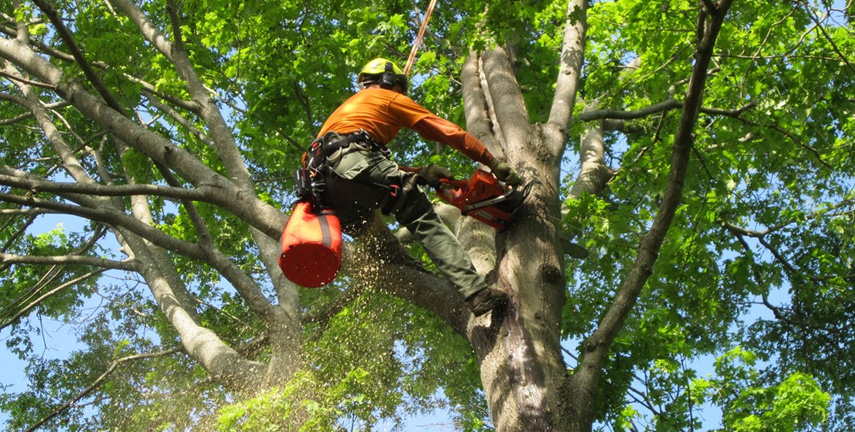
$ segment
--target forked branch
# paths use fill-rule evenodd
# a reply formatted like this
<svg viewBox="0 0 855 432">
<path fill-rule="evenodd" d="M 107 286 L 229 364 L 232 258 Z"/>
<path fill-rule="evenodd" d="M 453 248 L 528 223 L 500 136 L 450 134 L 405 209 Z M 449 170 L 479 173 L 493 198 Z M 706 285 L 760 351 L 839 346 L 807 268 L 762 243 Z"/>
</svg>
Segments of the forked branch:
<svg viewBox="0 0 855 432">
<path fill-rule="evenodd" d="M 660 249 L 682 198 L 682 193 L 691 149 L 693 132 L 696 125 L 714 46 L 731 0 L 723 0 L 712 16 L 700 10 L 698 22 L 698 42 L 692 74 L 686 95 L 679 126 L 675 137 L 668 183 L 658 212 L 649 232 L 642 239 L 635 262 L 621 285 L 611 306 L 593 334 L 585 343 L 585 355 L 577 372 L 573 377 L 573 383 L 582 394 L 593 394 L 599 379 L 608 349 L 629 315 L 644 285 L 651 274 Z M 577 414 L 593 412 L 592 406 L 577 406 Z"/>
</svg>

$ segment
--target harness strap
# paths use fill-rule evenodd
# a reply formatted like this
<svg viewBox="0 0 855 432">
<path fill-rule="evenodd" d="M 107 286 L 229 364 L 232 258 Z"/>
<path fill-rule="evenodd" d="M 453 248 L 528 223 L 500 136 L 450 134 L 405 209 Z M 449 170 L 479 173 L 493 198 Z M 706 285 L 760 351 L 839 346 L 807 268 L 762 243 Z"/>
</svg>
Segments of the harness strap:
<svg viewBox="0 0 855 432">
<path fill-rule="evenodd" d="M 322 136 L 315 139 L 310 145 L 303 158 L 303 163 L 306 168 L 317 170 L 321 169 L 325 163 L 327 158 L 338 150 L 349 147 L 352 144 L 362 144 L 368 149 L 381 152 L 384 156 L 389 157 L 390 152 L 386 146 L 376 142 L 365 130 L 362 130 L 347 134 L 341 134 L 331 131 L 326 133 Z"/>
<path fill-rule="evenodd" d="M 381 210 L 384 215 L 396 214 L 400 212 L 407 200 L 407 196 L 419 185 L 421 176 L 414 173 L 407 173 L 401 176 L 401 185 L 390 185 L 389 193 L 381 204 Z"/>
</svg>

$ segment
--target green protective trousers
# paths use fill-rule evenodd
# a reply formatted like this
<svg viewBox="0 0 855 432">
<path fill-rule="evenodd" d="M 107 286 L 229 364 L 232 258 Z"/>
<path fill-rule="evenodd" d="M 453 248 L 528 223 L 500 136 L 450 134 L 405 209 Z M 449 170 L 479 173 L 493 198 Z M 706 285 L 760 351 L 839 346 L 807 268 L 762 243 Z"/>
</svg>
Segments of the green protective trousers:
<svg viewBox="0 0 855 432">
<path fill-rule="evenodd" d="M 424 249 L 438 270 L 450 281 L 465 298 L 486 287 L 485 281 L 476 271 L 469 256 L 462 248 L 456 238 L 436 213 L 424 190 L 416 186 L 404 196 L 405 201 L 395 215 L 399 224 L 407 228 Z M 404 176 L 413 174 L 399 170 L 398 165 L 379 152 L 365 149 L 357 149 L 352 146 L 332 154 L 328 159 L 330 167 L 341 178 L 369 185 L 400 185 Z M 380 204 L 372 197 L 367 197 L 362 202 L 368 202 L 376 209 Z M 349 197 L 358 202 L 360 197 Z"/>
</svg>

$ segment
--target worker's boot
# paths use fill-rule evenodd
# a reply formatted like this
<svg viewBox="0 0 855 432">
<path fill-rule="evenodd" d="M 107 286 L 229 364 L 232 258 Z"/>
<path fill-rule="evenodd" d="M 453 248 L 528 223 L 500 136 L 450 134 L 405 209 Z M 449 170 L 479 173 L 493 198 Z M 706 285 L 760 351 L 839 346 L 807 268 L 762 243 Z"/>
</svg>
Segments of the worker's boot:
<svg viewBox="0 0 855 432">
<path fill-rule="evenodd" d="M 483 315 L 492 310 L 497 309 L 503 309 L 507 307 L 509 297 L 505 292 L 489 288 L 485 288 L 469 296 L 466 301 L 475 317 Z"/>
</svg>

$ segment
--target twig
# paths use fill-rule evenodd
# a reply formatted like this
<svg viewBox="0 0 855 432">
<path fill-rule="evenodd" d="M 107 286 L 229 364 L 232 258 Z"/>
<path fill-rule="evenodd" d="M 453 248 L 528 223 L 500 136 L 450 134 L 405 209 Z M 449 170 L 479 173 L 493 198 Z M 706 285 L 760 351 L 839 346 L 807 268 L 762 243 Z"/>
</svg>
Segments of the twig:
<svg viewBox="0 0 855 432">
<path fill-rule="evenodd" d="M 819 19 L 809 10 L 807 2 L 799 2 L 803 4 L 808 15 L 811 19 L 816 24 L 819 29 L 822 36 L 826 39 L 840 59 L 847 67 L 851 71 L 855 74 L 855 68 L 852 64 L 841 51 L 837 45 L 827 32 Z"/>
<path fill-rule="evenodd" d="M 99 275 L 107 269 L 99 269 L 66 282 L 47 292 L 35 300 L 26 305 L 7 320 L 0 325 L 0 330 L 4 329 L 15 322 L 21 317 L 44 301 L 58 293 L 68 288 L 95 276 Z"/>
<path fill-rule="evenodd" d="M 834 326 L 823 326 L 813 322 L 798 320 L 789 317 L 783 312 L 783 308 L 774 305 L 768 300 L 768 295 L 764 293 L 762 296 L 762 304 L 772 312 L 775 318 L 787 324 L 840 334 L 842 333 L 842 329 Z M 725 228 L 735 235 L 743 248 L 752 257 L 753 253 L 747 242 L 744 240 L 743 235 L 753 236 L 750 234 L 757 234 L 756 232 L 737 227 L 731 224 L 725 223 Z M 751 268 L 755 282 L 760 286 L 764 285 L 764 280 L 759 270 L 756 265 L 752 265 Z M 784 263 L 786 268 L 789 264 Z"/>
<path fill-rule="evenodd" d="M 38 7 L 49 19 L 54 26 L 58 34 L 68 47 L 75 60 L 81 68 L 85 76 L 95 88 L 107 104 L 112 108 L 123 115 L 126 115 L 124 108 L 118 102 L 88 62 L 74 39 L 73 35 L 64 24 L 53 6 L 45 0 L 32 0 Z"/>
<path fill-rule="evenodd" d="M 26 264 L 41 265 L 81 265 L 101 267 L 107 269 L 133 270 L 137 267 L 130 261 L 117 261 L 109 260 L 87 256 L 74 255 L 42 256 L 18 255 L 14 254 L 0 253 L 0 263 Z"/>
<path fill-rule="evenodd" d="M 206 197 L 210 194 L 202 188 L 192 189 L 147 184 L 129 185 L 112 185 L 84 184 L 69 182 L 57 182 L 20 177 L 7 169 L 0 167 L 0 184 L 34 192 L 47 192 L 73 194 L 82 194 L 94 196 L 116 196 L 149 195 L 178 199 L 188 199 L 198 201 L 211 201 Z"/>
<path fill-rule="evenodd" d="M 25 430 L 25 432 L 30 432 L 34 431 L 48 421 L 59 415 L 72 406 L 78 401 L 99 387 L 103 381 L 110 377 L 122 364 L 136 360 L 161 357 L 173 354 L 182 351 L 184 348 L 176 347 L 168 350 L 152 353 L 139 354 L 123 357 L 113 361 L 104 373 L 103 373 L 91 384 L 77 395 L 62 405 L 56 408 L 49 414 Z"/>
<path fill-rule="evenodd" d="M 54 85 L 48 84 L 27 79 L 9 74 L 3 71 L 0 71 L 0 75 L 8 79 L 24 83 L 32 86 L 54 90 L 57 87 Z"/>
</svg>

